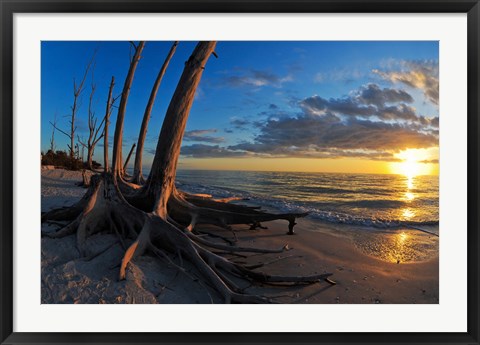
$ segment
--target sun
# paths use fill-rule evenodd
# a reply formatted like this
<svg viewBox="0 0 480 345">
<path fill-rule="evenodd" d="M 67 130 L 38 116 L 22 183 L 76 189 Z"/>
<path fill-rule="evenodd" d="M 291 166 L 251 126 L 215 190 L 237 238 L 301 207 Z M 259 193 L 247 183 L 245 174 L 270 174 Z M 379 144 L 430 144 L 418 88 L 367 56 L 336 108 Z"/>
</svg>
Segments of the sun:
<svg viewBox="0 0 480 345">
<path fill-rule="evenodd" d="M 419 163 L 420 159 L 417 153 L 411 150 L 403 151 L 403 155 L 398 157 L 404 160 L 399 164 L 399 172 L 408 178 L 415 177 L 420 174 L 421 168 L 421 163 Z"/>
<path fill-rule="evenodd" d="M 431 154 L 428 150 L 422 149 L 407 149 L 396 154 L 395 157 L 401 160 L 400 162 L 395 162 L 390 164 L 391 173 L 403 175 L 410 179 L 420 175 L 428 175 L 432 174 L 432 163 L 425 163 L 425 161 L 431 159 Z"/>
</svg>

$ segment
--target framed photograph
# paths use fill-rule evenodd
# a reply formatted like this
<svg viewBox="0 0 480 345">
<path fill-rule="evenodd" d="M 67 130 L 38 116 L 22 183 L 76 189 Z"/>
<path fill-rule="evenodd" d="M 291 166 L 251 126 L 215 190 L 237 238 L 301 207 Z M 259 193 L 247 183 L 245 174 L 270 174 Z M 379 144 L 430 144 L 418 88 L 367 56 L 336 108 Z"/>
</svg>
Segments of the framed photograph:
<svg viewBox="0 0 480 345">
<path fill-rule="evenodd" d="M 478 344 L 479 218 L 478 211 L 479 1 L 388 2 L 382 1 L 244 2 L 133 2 L 2 1 L 1 78 L 1 248 L 0 339 L 2 344 L 211 343 L 263 344 L 274 343 L 429 343 Z"/>
</svg>

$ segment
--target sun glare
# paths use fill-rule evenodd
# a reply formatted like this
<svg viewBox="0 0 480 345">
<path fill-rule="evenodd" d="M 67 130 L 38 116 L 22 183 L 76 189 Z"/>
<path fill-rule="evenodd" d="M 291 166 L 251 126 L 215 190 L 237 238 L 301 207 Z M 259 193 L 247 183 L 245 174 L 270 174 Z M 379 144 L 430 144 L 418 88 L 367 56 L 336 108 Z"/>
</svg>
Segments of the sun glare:
<svg viewBox="0 0 480 345">
<path fill-rule="evenodd" d="M 391 163 L 390 167 L 392 172 L 392 173 L 404 175 L 410 180 L 417 176 L 422 175 L 427 175 L 432 173 L 432 164 L 426 163 L 423 161 L 431 159 L 431 154 L 428 150 L 420 149 L 407 149 L 396 154 L 395 157 L 401 160 L 400 162 Z"/>
</svg>

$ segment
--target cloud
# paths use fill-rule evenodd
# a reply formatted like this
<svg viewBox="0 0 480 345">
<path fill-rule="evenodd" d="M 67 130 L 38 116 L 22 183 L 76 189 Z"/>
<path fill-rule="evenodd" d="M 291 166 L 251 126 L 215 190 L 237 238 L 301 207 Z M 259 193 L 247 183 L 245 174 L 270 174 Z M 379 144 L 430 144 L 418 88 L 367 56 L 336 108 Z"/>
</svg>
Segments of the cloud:
<svg viewBox="0 0 480 345">
<path fill-rule="evenodd" d="M 388 103 L 395 103 L 400 102 L 411 103 L 414 101 L 411 95 L 406 92 L 407 91 L 402 90 L 386 88 L 381 89 L 378 85 L 371 83 L 364 87 L 359 91 L 358 98 L 359 101 L 365 104 L 372 104 L 381 107 Z"/>
<path fill-rule="evenodd" d="M 296 117 L 268 120 L 259 128 L 260 132 L 252 141 L 226 147 L 199 144 L 182 147 L 182 155 L 199 158 L 238 157 L 281 157 L 334 158 L 351 157 L 387 161 L 398 161 L 394 154 L 409 148 L 426 148 L 438 146 L 438 133 L 423 131 L 421 126 L 359 119 L 354 116 L 344 120 L 332 114 L 321 116 L 312 116 L 308 114 L 301 114 Z"/>
<path fill-rule="evenodd" d="M 305 99 L 300 102 L 300 106 L 307 112 L 313 115 L 324 115 L 328 112 L 345 115 L 351 115 L 367 117 L 375 115 L 377 111 L 376 107 L 372 106 L 359 104 L 358 102 L 351 98 L 336 99 L 332 98 L 328 100 L 316 95 Z"/>
<path fill-rule="evenodd" d="M 431 159 L 427 160 L 423 160 L 418 162 L 421 163 L 426 163 L 426 164 L 430 163 L 437 164 L 439 163 L 439 159 Z"/>
<path fill-rule="evenodd" d="M 381 89 L 377 84 L 368 84 L 353 92 L 349 96 L 342 98 L 331 98 L 328 100 L 316 95 L 303 99 L 299 103 L 305 112 L 314 115 L 323 115 L 329 113 L 340 115 L 367 118 L 374 116 L 386 120 L 395 120 L 400 119 L 414 121 L 421 121 L 414 108 L 406 104 L 414 102 L 412 96 L 403 90 L 387 88 Z"/>
<path fill-rule="evenodd" d="M 251 154 L 241 151 L 235 151 L 215 145 L 194 144 L 192 145 L 182 146 L 181 151 L 181 155 L 186 157 L 199 158 L 208 158 L 231 157 L 247 157 Z"/>
<path fill-rule="evenodd" d="M 438 145 L 438 137 L 432 134 L 419 131 L 406 125 L 376 121 L 362 120 L 352 117 L 345 121 L 334 115 L 330 115 L 312 117 L 308 115 L 302 115 L 296 118 L 283 119 L 278 121 L 269 121 L 262 127 L 259 135 L 250 143 L 244 143 L 228 147 L 232 150 L 242 150 L 259 154 L 259 153 L 280 156 L 312 156 L 324 157 L 326 152 L 330 157 L 333 153 L 337 157 L 352 156 L 366 156 L 367 151 L 369 158 L 377 157 L 382 159 L 394 152 L 409 148 L 424 148 Z"/>
<path fill-rule="evenodd" d="M 438 105 L 439 97 L 439 72 L 438 61 L 428 60 L 423 61 L 402 61 L 393 66 L 390 67 L 391 70 L 385 71 L 381 71 L 375 68 L 373 72 L 381 77 L 394 83 L 401 83 L 410 87 L 422 90 L 427 99 L 434 104 Z"/>
<path fill-rule="evenodd" d="M 288 82 L 293 80 L 291 75 L 281 77 L 271 72 L 267 71 L 254 70 L 250 70 L 240 75 L 234 75 L 225 77 L 224 80 L 225 84 L 231 87 L 239 87 L 252 86 L 257 87 L 270 86 L 280 88 L 284 82 Z"/>
<path fill-rule="evenodd" d="M 250 123 L 250 121 L 244 118 L 233 117 L 231 118 L 230 119 L 230 124 L 235 128 L 240 130 L 244 130 Z"/>
<path fill-rule="evenodd" d="M 363 78 L 365 77 L 365 73 L 357 69 L 354 69 L 347 67 L 339 69 L 338 68 L 327 72 L 319 72 L 314 75 L 313 80 L 315 83 L 334 82 L 346 82 L 346 83 Z"/>
<path fill-rule="evenodd" d="M 372 160 L 391 161 L 399 161 L 395 154 L 405 149 L 438 147 L 438 117 L 426 117 L 417 115 L 415 108 L 410 105 L 413 101 L 412 96 L 405 90 L 390 88 L 382 88 L 375 84 L 369 84 L 352 91 L 346 97 L 325 99 L 317 95 L 298 100 L 294 103 L 298 109 L 293 113 L 284 113 L 275 106 L 269 106 L 268 111 L 264 112 L 265 118 L 255 121 L 244 118 L 232 117 L 229 122 L 235 129 L 244 129 L 254 126 L 257 134 L 252 140 L 228 146 L 196 144 L 182 147 L 182 156 L 201 158 L 224 157 L 286 157 L 331 158 L 354 157 Z M 201 132 L 202 137 L 208 133 Z"/>
<path fill-rule="evenodd" d="M 199 142 L 216 143 L 220 143 L 225 141 L 226 140 L 222 137 L 217 137 L 209 136 L 208 134 L 212 133 L 216 133 L 218 131 L 215 129 L 208 129 L 204 130 L 198 130 L 186 131 L 183 138 L 186 141 L 195 141 Z"/>
</svg>

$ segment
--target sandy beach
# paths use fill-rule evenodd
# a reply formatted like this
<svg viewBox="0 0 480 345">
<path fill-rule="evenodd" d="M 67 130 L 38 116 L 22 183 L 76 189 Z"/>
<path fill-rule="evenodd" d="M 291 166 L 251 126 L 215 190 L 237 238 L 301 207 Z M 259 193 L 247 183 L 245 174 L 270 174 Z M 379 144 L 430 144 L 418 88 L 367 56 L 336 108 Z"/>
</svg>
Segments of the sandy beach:
<svg viewBox="0 0 480 345">
<path fill-rule="evenodd" d="M 383 232 L 317 221 L 307 218 L 298 220 L 294 236 L 287 236 L 287 223 L 280 221 L 265 223 L 268 229 L 249 230 L 247 225 L 233 227 L 239 245 L 262 248 L 281 248 L 287 243 L 290 249 L 280 254 L 247 254 L 243 256 L 228 256 L 234 261 L 249 264 L 264 262 L 269 264 L 256 270 L 270 274 L 303 275 L 327 272 L 333 273 L 331 279 L 336 285 L 323 281 L 310 286 L 271 286 L 267 287 L 244 286 L 247 292 L 261 292 L 281 303 L 390 303 L 439 303 L 439 280 L 438 237 L 429 233 L 402 228 Z M 119 266 L 124 250 L 113 234 L 99 234 L 87 239 L 88 249 L 87 257 L 81 257 L 76 248 L 74 235 L 59 239 L 42 238 L 41 258 L 42 278 L 42 303 L 221 303 L 220 298 L 204 283 L 195 278 L 196 271 L 187 264 L 185 273 L 151 255 L 145 255 L 135 259 L 128 265 L 126 281 L 118 281 Z M 86 189 L 75 185 L 81 178 L 81 173 L 56 169 L 42 171 L 42 212 L 58 207 L 72 205 L 85 193 Z M 233 233 L 210 226 L 202 230 L 233 238 Z M 57 224 L 44 224 L 42 230 L 51 232 L 59 228 Z"/>
</svg>

